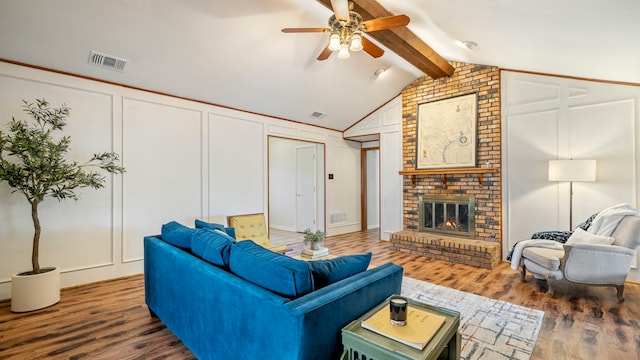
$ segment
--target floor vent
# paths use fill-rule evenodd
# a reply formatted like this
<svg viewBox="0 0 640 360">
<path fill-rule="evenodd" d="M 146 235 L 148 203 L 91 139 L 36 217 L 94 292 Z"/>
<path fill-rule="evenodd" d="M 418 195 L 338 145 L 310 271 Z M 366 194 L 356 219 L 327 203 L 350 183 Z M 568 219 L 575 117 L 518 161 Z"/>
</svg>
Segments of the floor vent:
<svg viewBox="0 0 640 360">
<path fill-rule="evenodd" d="M 97 52 L 91 50 L 89 61 L 90 64 L 123 72 L 127 70 L 128 60 Z"/>
</svg>

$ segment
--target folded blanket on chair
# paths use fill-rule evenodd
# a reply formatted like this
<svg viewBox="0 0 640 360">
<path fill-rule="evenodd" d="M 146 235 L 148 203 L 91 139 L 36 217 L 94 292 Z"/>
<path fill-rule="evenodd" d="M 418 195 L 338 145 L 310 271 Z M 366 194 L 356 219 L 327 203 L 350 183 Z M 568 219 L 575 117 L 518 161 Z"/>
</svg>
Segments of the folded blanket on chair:
<svg viewBox="0 0 640 360">
<path fill-rule="evenodd" d="M 621 220 L 626 216 L 640 216 L 640 213 L 635 208 L 628 204 L 623 203 L 615 205 L 603 210 L 597 214 L 587 231 L 597 235 L 610 236 L 613 232 Z"/>
</svg>

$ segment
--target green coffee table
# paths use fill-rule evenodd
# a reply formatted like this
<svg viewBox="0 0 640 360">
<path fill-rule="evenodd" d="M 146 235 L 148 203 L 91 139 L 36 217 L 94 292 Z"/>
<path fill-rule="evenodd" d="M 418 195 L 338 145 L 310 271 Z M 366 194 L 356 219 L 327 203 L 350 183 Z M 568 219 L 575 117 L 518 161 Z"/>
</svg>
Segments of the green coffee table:
<svg viewBox="0 0 640 360">
<path fill-rule="evenodd" d="M 409 299 L 409 306 L 414 306 L 446 317 L 444 323 L 422 351 L 406 345 L 361 327 L 361 321 L 367 319 L 385 306 L 389 306 L 389 298 L 382 303 L 370 310 L 359 318 L 353 321 L 342 329 L 342 343 L 345 349 L 340 360 L 375 360 L 398 359 L 441 360 L 459 360 L 460 356 L 461 337 L 459 332 L 460 316 L 458 312 L 448 309 L 433 306 Z"/>
</svg>

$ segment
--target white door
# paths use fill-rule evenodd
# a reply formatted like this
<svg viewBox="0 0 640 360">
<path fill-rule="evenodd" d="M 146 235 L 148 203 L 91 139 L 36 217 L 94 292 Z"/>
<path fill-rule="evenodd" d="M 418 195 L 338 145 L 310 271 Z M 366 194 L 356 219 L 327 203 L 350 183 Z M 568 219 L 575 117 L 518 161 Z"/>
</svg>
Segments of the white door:
<svg viewBox="0 0 640 360">
<path fill-rule="evenodd" d="M 308 228 L 314 231 L 316 230 L 316 151 L 314 145 L 309 147 L 301 147 L 296 149 L 296 231 L 301 232 Z"/>
</svg>

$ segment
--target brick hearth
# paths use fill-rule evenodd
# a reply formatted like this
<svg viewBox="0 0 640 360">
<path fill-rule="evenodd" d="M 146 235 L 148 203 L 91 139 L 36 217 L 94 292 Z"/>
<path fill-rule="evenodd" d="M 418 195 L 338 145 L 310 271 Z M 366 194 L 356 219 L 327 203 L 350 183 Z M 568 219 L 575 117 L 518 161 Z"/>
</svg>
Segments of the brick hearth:
<svg viewBox="0 0 640 360">
<path fill-rule="evenodd" d="M 392 250 L 423 256 L 434 259 L 438 259 L 490 269 L 495 268 L 501 260 L 500 251 L 500 245 L 495 242 L 465 239 L 421 232 L 407 231 L 402 231 L 391 234 L 390 239 Z"/>
</svg>

